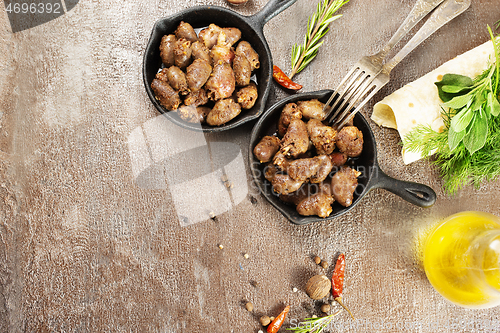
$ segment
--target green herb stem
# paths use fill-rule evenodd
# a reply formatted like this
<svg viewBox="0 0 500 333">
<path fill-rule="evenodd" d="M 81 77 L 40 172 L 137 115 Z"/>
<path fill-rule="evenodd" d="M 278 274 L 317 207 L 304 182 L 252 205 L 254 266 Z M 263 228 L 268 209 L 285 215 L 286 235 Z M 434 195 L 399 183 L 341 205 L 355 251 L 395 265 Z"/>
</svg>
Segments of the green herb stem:
<svg viewBox="0 0 500 333">
<path fill-rule="evenodd" d="M 341 310 L 333 314 L 327 316 L 316 318 L 307 318 L 302 322 L 297 325 L 297 327 L 291 328 L 287 328 L 287 330 L 296 332 L 301 333 L 321 333 L 324 329 L 328 327 L 335 317 L 343 311 Z"/>
<path fill-rule="evenodd" d="M 316 56 L 319 48 L 324 42 L 320 41 L 328 31 L 329 24 L 343 15 L 334 16 L 334 13 L 350 0 L 322 0 L 318 5 L 316 11 L 308 20 L 307 30 L 303 45 L 295 44 L 292 49 L 292 71 L 289 77 L 291 79 L 296 74 L 303 70 Z"/>
</svg>

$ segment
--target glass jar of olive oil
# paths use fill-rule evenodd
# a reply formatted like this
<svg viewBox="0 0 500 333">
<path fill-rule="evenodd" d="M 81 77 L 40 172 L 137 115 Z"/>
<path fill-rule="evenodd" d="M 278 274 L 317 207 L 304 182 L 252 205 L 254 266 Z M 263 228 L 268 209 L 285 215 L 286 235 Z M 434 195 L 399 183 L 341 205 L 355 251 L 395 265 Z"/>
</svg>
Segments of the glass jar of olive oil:
<svg viewBox="0 0 500 333">
<path fill-rule="evenodd" d="M 424 266 L 427 277 L 435 289 L 448 300 L 458 305 L 469 308 L 487 308 L 500 305 L 500 219 L 492 214 L 480 212 L 467 211 L 451 215 L 432 232 L 427 239 L 424 251 Z"/>
</svg>

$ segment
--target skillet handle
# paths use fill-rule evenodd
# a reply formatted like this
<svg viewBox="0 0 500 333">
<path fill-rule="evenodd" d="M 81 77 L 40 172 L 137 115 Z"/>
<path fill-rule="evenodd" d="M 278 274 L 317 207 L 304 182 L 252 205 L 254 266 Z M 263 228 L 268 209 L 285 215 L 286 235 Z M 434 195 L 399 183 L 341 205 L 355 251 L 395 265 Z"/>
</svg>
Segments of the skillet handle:
<svg viewBox="0 0 500 333">
<path fill-rule="evenodd" d="M 413 204 L 423 208 L 431 207 L 436 202 L 436 194 L 433 189 L 426 185 L 418 183 L 399 180 L 390 177 L 381 170 L 377 164 L 374 176 L 374 182 L 373 188 L 382 188 L 391 192 L 399 196 L 403 199 Z"/>
<path fill-rule="evenodd" d="M 256 29 L 262 31 L 265 24 L 271 19 L 296 2 L 298 0 L 269 0 L 267 4 L 257 13 L 249 17 L 251 19 L 252 23 Z"/>
</svg>

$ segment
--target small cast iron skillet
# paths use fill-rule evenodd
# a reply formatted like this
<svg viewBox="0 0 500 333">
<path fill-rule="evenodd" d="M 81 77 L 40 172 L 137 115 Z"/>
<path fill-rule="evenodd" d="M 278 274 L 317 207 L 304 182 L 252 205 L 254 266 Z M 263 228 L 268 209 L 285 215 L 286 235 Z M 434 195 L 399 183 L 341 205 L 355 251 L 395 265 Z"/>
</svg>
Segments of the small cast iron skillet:
<svg viewBox="0 0 500 333">
<path fill-rule="evenodd" d="M 187 129 L 206 132 L 216 132 L 230 129 L 257 118 L 263 113 L 272 82 L 272 55 L 263 33 L 264 25 L 272 18 L 293 4 L 297 0 L 270 0 L 261 11 L 251 16 L 243 16 L 231 10 L 216 6 L 198 6 L 190 8 L 168 17 L 158 20 L 154 26 L 143 59 L 143 77 L 146 90 L 154 106 L 170 120 L 176 124 Z M 190 23 L 195 29 L 207 27 L 211 22 L 222 27 L 236 27 L 242 31 L 242 40 L 248 41 L 259 55 L 260 63 L 260 68 L 254 72 L 256 76 L 259 96 L 253 108 L 243 111 L 235 118 L 221 127 L 213 127 L 206 125 L 188 123 L 179 118 L 175 112 L 170 112 L 159 104 L 151 88 L 151 83 L 162 64 L 159 49 L 161 38 L 166 34 L 172 34 L 181 21 Z"/>
<path fill-rule="evenodd" d="M 277 125 L 281 111 L 286 104 L 302 100 L 319 99 L 324 104 L 332 93 L 331 89 L 316 92 L 297 94 L 284 99 L 271 106 L 258 121 L 252 131 L 249 150 L 249 159 L 253 178 L 259 189 L 269 202 L 294 224 L 301 225 L 335 218 L 347 212 L 359 203 L 364 196 L 371 190 L 377 188 L 383 188 L 399 196 L 405 200 L 420 207 L 429 207 L 433 205 L 436 199 L 436 195 L 432 188 L 422 184 L 397 180 L 385 174 L 378 165 L 376 143 L 372 130 L 363 116 L 359 112 L 354 119 L 354 125 L 363 133 L 364 145 L 362 155 L 348 162 L 348 165 L 363 173 L 358 178 L 358 186 L 355 191 L 352 206 L 344 207 L 336 202 L 331 206 L 333 210 L 330 216 L 326 218 L 321 218 L 317 216 L 303 216 L 298 214 L 294 206 L 283 202 L 273 191 L 270 183 L 264 178 L 264 166 L 253 154 L 253 149 L 263 136 L 272 135 L 276 132 Z"/>
</svg>

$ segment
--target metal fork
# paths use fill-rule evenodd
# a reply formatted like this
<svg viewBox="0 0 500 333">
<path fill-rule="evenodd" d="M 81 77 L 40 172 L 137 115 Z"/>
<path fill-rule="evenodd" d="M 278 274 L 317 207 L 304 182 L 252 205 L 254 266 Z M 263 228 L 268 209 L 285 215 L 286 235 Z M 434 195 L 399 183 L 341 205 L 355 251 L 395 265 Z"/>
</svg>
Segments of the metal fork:
<svg viewBox="0 0 500 333">
<path fill-rule="evenodd" d="M 325 105 L 323 112 L 329 115 L 332 110 L 336 110 L 335 114 L 331 117 L 332 121 L 345 106 L 346 108 L 348 101 L 355 100 L 353 96 L 358 89 L 366 80 L 373 79 L 381 71 L 384 59 L 393 48 L 414 26 L 444 0 L 418 0 L 404 21 L 389 41 L 380 52 L 371 56 L 364 56 L 355 64 L 343 79 L 335 91 L 331 96 Z M 336 95 L 337 92 L 339 95 L 332 106 L 328 108 L 330 104 Z M 337 108 L 335 107 L 342 101 L 344 102 Z"/>
<path fill-rule="evenodd" d="M 470 6 L 471 0 L 425 0 L 418 0 L 408 16 L 396 33 L 380 52 L 372 56 L 365 56 L 357 63 L 343 79 L 324 107 L 324 111 L 331 124 L 341 128 L 351 121 L 355 114 L 384 86 L 389 82 L 391 70 L 406 56 L 423 41 L 445 24 L 463 12 Z M 387 63 L 383 64 L 383 60 L 396 43 L 405 35 L 424 17 L 438 5 L 427 21 L 407 44 Z M 329 105 L 336 96 L 335 100 L 331 108 Z M 333 110 L 335 110 L 334 114 L 330 117 Z"/>
</svg>

